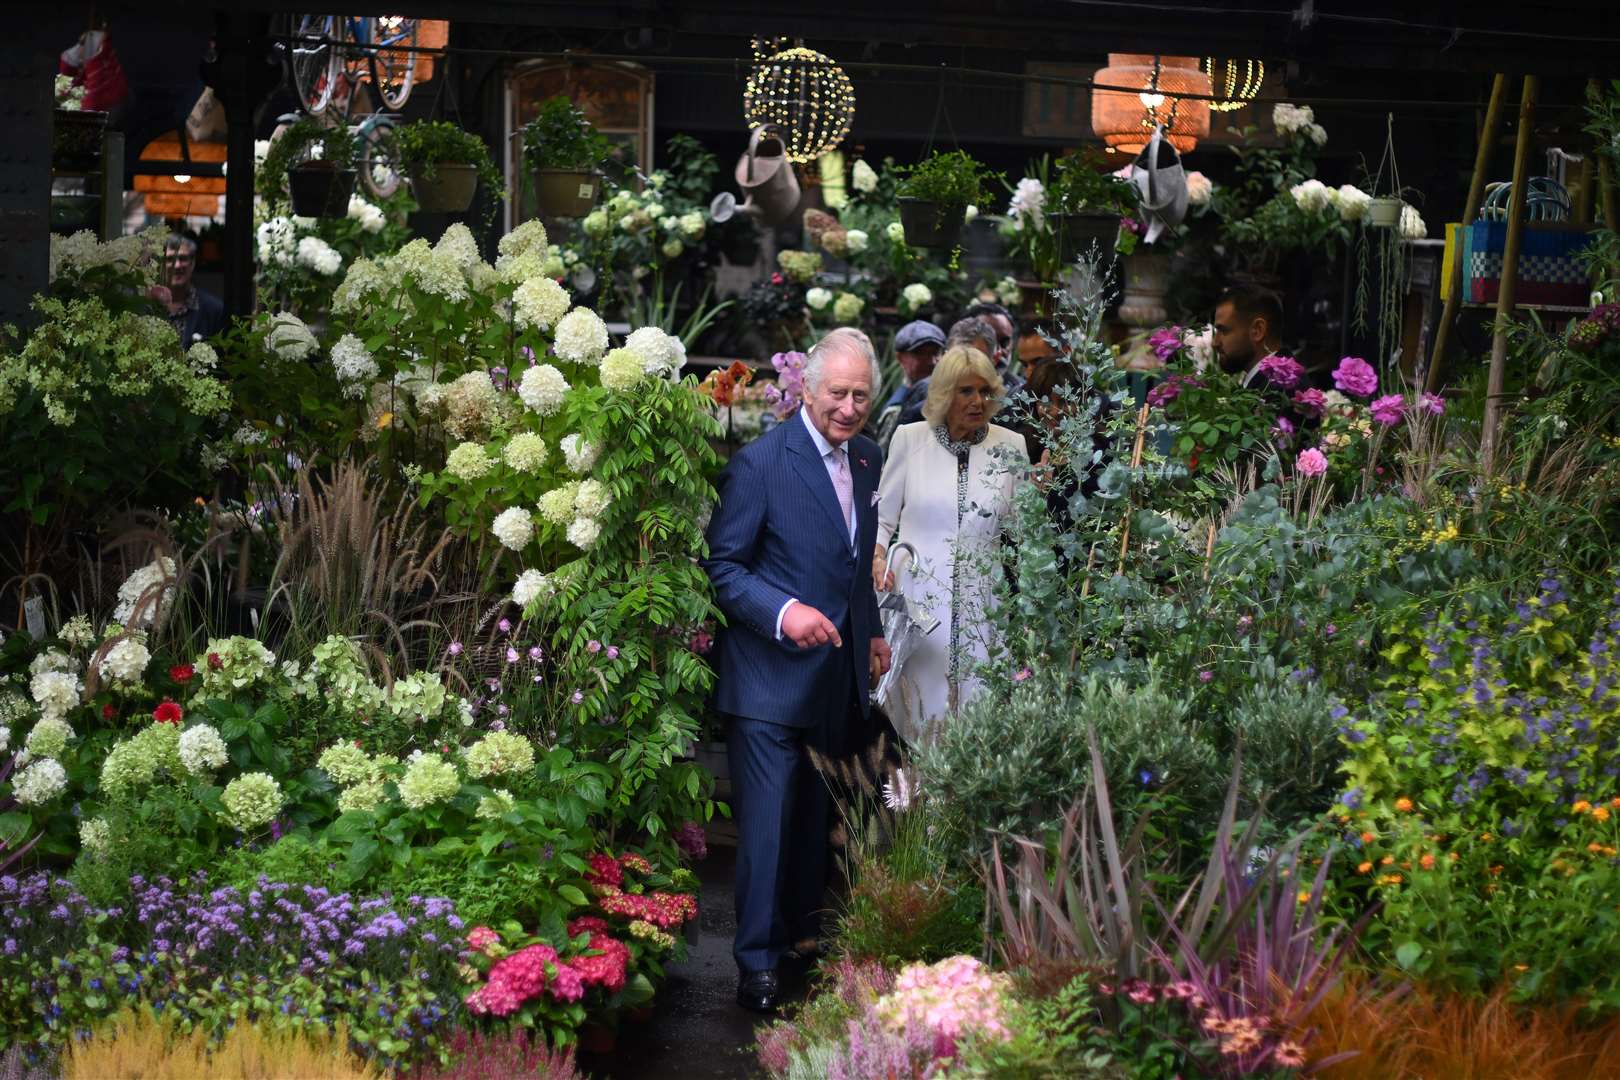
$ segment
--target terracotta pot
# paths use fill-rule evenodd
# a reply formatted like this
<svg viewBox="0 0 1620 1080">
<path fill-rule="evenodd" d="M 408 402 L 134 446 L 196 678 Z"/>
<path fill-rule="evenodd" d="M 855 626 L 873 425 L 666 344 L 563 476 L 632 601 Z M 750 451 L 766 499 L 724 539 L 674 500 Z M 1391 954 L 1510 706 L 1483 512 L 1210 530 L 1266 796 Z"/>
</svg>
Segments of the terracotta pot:
<svg viewBox="0 0 1620 1080">
<path fill-rule="evenodd" d="M 317 163 L 307 163 L 288 169 L 288 182 L 293 212 L 297 216 L 342 218 L 347 216 L 349 200 L 354 188 L 356 173 L 354 169 L 340 169 Z"/>
<path fill-rule="evenodd" d="M 410 179 L 411 189 L 421 211 L 435 213 L 463 213 L 470 207 L 477 187 L 478 173 L 476 166 L 441 162 L 435 165 L 433 177 L 417 176 Z"/>
<path fill-rule="evenodd" d="M 534 174 L 538 209 L 542 216 L 560 218 L 578 218 L 589 214 L 595 205 L 601 188 L 600 178 L 592 170 L 566 169 L 540 169 Z"/>
<path fill-rule="evenodd" d="M 929 248 L 953 248 L 958 245 L 966 207 L 939 204 L 914 198 L 902 197 L 898 202 L 907 245 Z"/>
</svg>

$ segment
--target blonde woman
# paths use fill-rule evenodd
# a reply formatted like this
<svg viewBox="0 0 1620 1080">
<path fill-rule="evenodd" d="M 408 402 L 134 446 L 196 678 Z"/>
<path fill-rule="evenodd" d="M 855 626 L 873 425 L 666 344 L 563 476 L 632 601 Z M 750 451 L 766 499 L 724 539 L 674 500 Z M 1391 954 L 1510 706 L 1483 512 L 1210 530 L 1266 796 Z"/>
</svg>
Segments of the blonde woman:
<svg viewBox="0 0 1620 1080">
<path fill-rule="evenodd" d="M 878 540 L 873 565 L 874 585 L 880 593 L 895 589 L 897 573 L 906 595 L 938 618 L 940 624 L 911 650 L 883 702 L 898 733 L 914 744 L 930 737 L 942 718 L 965 703 L 979 687 L 972 668 L 986 656 L 1002 517 L 1009 511 L 1014 484 L 1028 466 L 1023 436 L 989 422 L 1003 401 L 1004 385 L 986 353 L 959 345 L 946 352 L 932 374 L 922 422 L 900 426 L 894 437 L 878 493 Z M 908 543 L 917 551 L 915 560 L 889 568 L 887 551 L 896 540 Z"/>
</svg>

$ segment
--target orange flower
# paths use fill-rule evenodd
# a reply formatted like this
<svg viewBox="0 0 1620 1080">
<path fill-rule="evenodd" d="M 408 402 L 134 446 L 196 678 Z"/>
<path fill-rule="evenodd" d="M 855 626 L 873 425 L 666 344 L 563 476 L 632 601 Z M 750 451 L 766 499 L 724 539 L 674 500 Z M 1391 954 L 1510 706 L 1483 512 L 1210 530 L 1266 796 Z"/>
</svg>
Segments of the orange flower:
<svg viewBox="0 0 1620 1080">
<path fill-rule="evenodd" d="M 1591 809 L 1591 803 L 1583 799 L 1574 803 L 1571 808 L 1574 813 L 1581 814 L 1585 813 Z"/>
<path fill-rule="evenodd" d="M 1411 799 L 1406 797 L 1399 797 L 1394 804 L 1396 810 L 1402 812 L 1408 812 L 1412 811 L 1414 805 Z"/>
<path fill-rule="evenodd" d="M 1489 832 L 1481 834 L 1480 839 L 1483 842 L 1492 842 L 1493 836 Z"/>
<path fill-rule="evenodd" d="M 1524 964 L 1516 964 L 1512 966 L 1514 971 L 1517 972 L 1522 973 L 1528 970 L 1528 965 Z"/>
<path fill-rule="evenodd" d="M 1595 821 L 1602 822 L 1608 820 L 1610 816 L 1610 812 L 1608 808 L 1603 806 L 1598 806 L 1592 810 L 1592 816 Z"/>
<path fill-rule="evenodd" d="M 1599 854 L 1603 851 L 1603 845 L 1596 842 L 1592 842 L 1587 845 L 1587 849 L 1590 853 Z"/>
<path fill-rule="evenodd" d="M 1300 890 L 1297 894 L 1297 902 L 1302 905 L 1309 903 L 1311 892 L 1310 890 Z"/>
<path fill-rule="evenodd" d="M 1386 866 L 1391 864 L 1395 861 L 1392 855 L 1385 855 L 1380 860 L 1380 864 Z"/>
<path fill-rule="evenodd" d="M 739 386 L 749 385 L 755 373 L 750 366 L 741 360 L 736 360 L 726 369 L 726 373 Z"/>
<path fill-rule="evenodd" d="M 1488 868 L 1489 873 L 1494 876 L 1500 875 L 1503 869 L 1501 863 Z"/>
<path fill-rule="evenodd" d="M 1620 809 L 1620 797 L 1612 798 L 1610 805 L 1615 808 Z"/>
<path fill-rule="evenodd" d="M 1402 883 L 1403 879 L 1402 875 L 1398 873 L 1391 873 L 1393 874 L 1381 875 L 1377 882 L 1382 885 L 1397 885 Z"/>
<path fill-rule="evenodd" d="M 1431 853 L 1424 853 L 1418 862 L 1422 869 L 1427 870 L 1433 869 L 1435 862 L 1435 856 Z"/>
<path fill-rule="evenodd" d="M 1365 831 L 1360 834 L 1360 838 L 1363 843 L 1373 843 L 1376 839 L 1376 834 L 1370 831 Z"/>
<path fill-rule="evenodd" d="M 1370 872 L 1374 865 L 1369 861 L 1364 861 L 1357 867 L 1357 872 L 1364 874 Z"/>
</svg>

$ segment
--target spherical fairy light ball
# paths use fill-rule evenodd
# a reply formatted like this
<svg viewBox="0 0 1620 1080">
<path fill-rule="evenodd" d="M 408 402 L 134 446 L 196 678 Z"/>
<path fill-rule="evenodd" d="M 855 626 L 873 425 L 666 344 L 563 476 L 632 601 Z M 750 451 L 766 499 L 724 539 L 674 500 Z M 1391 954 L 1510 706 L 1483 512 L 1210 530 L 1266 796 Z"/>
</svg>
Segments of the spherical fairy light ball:
<svg viewBox="0 0 1620 1080">
<path fill-rule="evenodd" d="M 855 93 L 846 72 L 826 55 L 807 48 L 797 47 L 781 51 L 756 65 L 744 89 L 744 116 L 751 129 L 767 124 L 781 132 L 788 160 L 799 164 L 810 162 L 839 146 L 851 129 L 855 111 Z"/>
</svg>

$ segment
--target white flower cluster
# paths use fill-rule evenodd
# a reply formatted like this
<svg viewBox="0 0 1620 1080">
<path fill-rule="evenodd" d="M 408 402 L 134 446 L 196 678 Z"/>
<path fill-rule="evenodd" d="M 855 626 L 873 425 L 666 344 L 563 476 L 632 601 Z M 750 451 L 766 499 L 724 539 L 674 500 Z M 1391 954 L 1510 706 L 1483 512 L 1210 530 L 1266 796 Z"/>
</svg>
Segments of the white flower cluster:
<svg viewBox="0 0 1620 1080">
<path fill-rule="evenodd" d="M 560 410 L 569 385 L 562 373 L 554 366 L 547 364 L 539 364 L 526 369 L 519 383 L 518 396 L 525 406 L 541 417 L 548 417 Z"/>
<path fill-rule="evenodd" d="M 55 716 L 47 716 L 38 721 L 25 739 L 25 750 L 30 758 L 54 758 L 59 757 L 75 734 L 71 726 L 64 720 Z"/>
<path fill-rule="evenodd" d="M 1034 228 L 1040 228 L 1042 224 L 1045 193 L 1044 187 L 1038 179 L 1031 177 L 1023 177 L 1018 183 L 1009 203 L 1008 214 L 1013 220 L 1014 230 L 1022 230 L 1026 217 Z"/>
<path fill-rule="evenodd" d="M 63 766 L 53 758 L 43 758 L 29 764 L 14 776 L 12 795 L 20 805 L 36 805 L 46 802 L 62 793 L 67 785 L 67 775 Z"/>
<path fill-rule="evenodd" d="M 542 261 L 549 253 L 549 238 L 542 222 L 537 219 L 529 219 L 501 237 L 498 243 L 496 269 L 509 280 L 519 280 L 508 276 L 508 269 L 518 260 L 526 256 L 534 256 Z"/>
<path fill-rule="evenodd" d="M 549 331 L 567 312 L 571 301 L 567 291 L 549 277 L 536 275 L 527 279 L 513 293 L 512 302 L 514 321 L 519 330 L 537 329 Z"/>
<path fill-rule="evenodd" d="M 1318 146 L 1326 145 L 1327 137 L 1325 129 L 1314 121 L 1314 110 L 1309 106 L 1298 106 L 1288 103 L 1277 103 L 1273 109 L 1273 124 L 1279 132 L 1292 136 L 1303 136 Z"/>
<path fill-rule="evenodd" d="M 805 298 L 806 304 L 813 310 L 818 312 L 824 310 L 833 301 L 834 293 L 825 287 L 815 286 L 806 291 Z"/>
<path fill-rule="evenodd" d="M 547 575 L 538 569 L 528 569 L 521 573 L 514 584 L 511 594 L 512 602 L 526 611 L 534 602 L 550 598 L 556 591 L 555 582 Z"/>
<path fill-rule="evenodd" d="M 579 486 L 578 482 L 568 482 L 544 493 L 538 503 L 538 511 L 541 517 L 553 525 L 565 527 L 573 522 L 575 514 L 575 502 Z"/>
<path fill-rule="evenodd" d="M 864 194 L 873 192 L 878 186 L 878 175 L 865 160 L 858 159 L 854 164 L 851 171 L 851 185 L 853 189 Z"/>
<path fill-rule="evenodd" d="M 624 348 L 641 358 L 646 375 L 677 379 L 686 361 L 686 351 L 683 341 L 655 326 L 646 326 L 633 331 L 626 340 Z"/>
<path fill-rule="evenodd" d="M 178 752 L 180 761 L 188 773 L 195 777 L 206 777 L 225 765 L 228 757 L 226 745 L 217 729 L 207 724 L 199 724 L 184 731 L 179 737 Z"/>
<path fill-rule="evenodd" d="M 518 472 L 534 473 L 543 465 L 548 453 L 546 445 L 541 437 L 530 432 L 521 432 L 512 436 L 503 448 L 502 455 L 507 465 Z"/>
<path fill-rule="evenodd" d="M 331 352 L 331 360 L 336 376 L 343 385 L 344 397 L 357 398 L 365 396 L 367 384 L 378 376 L 380 367 L 361 339 L 351 333 L 346 333 L 334 345 Z"/>
<path fill-rule="evenodd" d="M 1318 213 L 1333 205 L 1335 192 L 1320 181 L 1312 178 L 1290 188 L 1290 194 L 1299 208 L 1308 213 Z"/>
<path fill-rule="evenodd" d="M 510 507 L 496 516 L 491 527 L 496 539 L 506 548 L 516 551 L 522 551 L 534 538 L 534 523 L 530 512 L 521 507 Z"/>
<path fill-rule="evenodd" d="M 1208 205 L 1213 193 L 1213 184 L 1202 172 L 1194 170 L 1186 173 L 1185 177 L 1189 204 L 1195 206 Z"/>
<path fill-rule="evenodd" d="M 579 434 L 571 434 L 564 437 L 559 444 L 568 470 L 576 475 L 585 475 L 593 468 L 601 453 L 601 444 L 587 441 Z"/>
<path fill-rule="evenodd" d="M 318 342 L 305 323 L 295 315 L 287 312 L 281 312 L 273 316 L 265 340 L 266 345 L 283 360 L 303 360 L 318 350 Z"/>
<path fill-rule="evenodd" d="M 554 340 L 554 349 L 558 357 L 566 361 L 582 364 L 594 364 L 599 362 L 608 347 L 608 337 L 605 324 L 595 312 L 583 307 L 576 307 L 561 318 L 556 325 Z"/>
<path fill-rule="evenodd" d="M 467 225 L 457 222 L 447 228 L 433 249 L 436 254 L 453 260 L 464 271 L 482 261 L 476 240 Z"/>
<path fill-rule="evenodd" d="M 30 682 L 30 694 L 41 711 L 42 718 L 60 718 L 80 703 L 83 685 L 74 671 L 45 670 L 34 674 Z"/>
<path fill-rule="evenodd" d="M 98 665 L 98 672 L 102 677 L 128 684 L 138 683 L 152 657 L 143 642 L 134 637 L 126 637 L 110 647 Z"/>
<path fill-rule="evenodd" d="M 1346 184 L 1336 189 L 1327 186 L 1320 181 L 1312 178 L 1290 188 L 1290 194 L 1297 206 L 1306 213 L 1320 213 L 1332 208 L 1346 222 L 1360 221 L 1365 215 L 1372 198 L 1356 185 Z"/>
<path fill-rule="evenodd" d="M 627 348 L 617 348 L 608 352 L 601 362 L 599 370 L 600 385 L 609 390 L 622 393 L 633 389 L 645 378 L 646 372 L 645 364 L 641 357 Z"/>
<path fill-rule="evenodd" d="M 297 263 L 324 276 L 330 276 L 338 272 L 342 267 L 342 255 L 318 236 L 308 235 L 299 239 L 297 245 Z"/>
<path fill-rule="evenodd" d="M 375 234 L 381 231 L 386 223 L 386 216 L 383 210 L 358 195 L 350 195 L 346 217 L 359 223 L 361 229 L 366 233 Z"/>
<path fill-rule="evenodd" d="M 1425 238 L 1428 232 L 1426 224 L 1415 207 L 1403 203 L 1398 227 L 1401 238 L 1412 240 Z"/>
<path fill-rule="evenodd" d="M 151 628 L 165 619 L 174 600 L 175 592 L 176 563 L 170 556 L 160 556 L 152 562 L 134 571 L 119 588 L 112 620 L 131 629 Z"/>
<path fill-rule="evenodd" d="M 927 285 L 922 283 L 913 283 L 904 287 L 901 294 L 902 307 L 909 313 L 913 313 L 932 302 L 933 294 Z"/>
<path fill-rule="evenodd" d="M 88 615 L 82 613 L 72 617 L 58 629 L 58 636 L 61 641 L 73 648 L 85 648 L 96 640 L 95 628 Z"/>
<path fill-rule="evenodd" d="M 410 281 L 423 291 L 453 302 L 464 301 L 469 295 L 467 282 L 457 255 L 448 250 L 436 250 L 423 238 L 417 238 L 408 243 L 386 261 L 385 268 L 396 282 Z"/>
<path fill-rule="evenodd" d="M 186 353 L 187 359 L 194 370 L 201 372 L 210 372 L 217 366 L 219 359 L 217 351 L 209 344 L 200 340 L 192 343 Z"/>
<path fill-rule="evenodd" d="M 869 236 L 864 230 L 856 229 L 848 229 L 845 235 L 845 247 L 848 254 L 860 254 L 866 251 L 869 245 Z"/>
<path fill-rule="evenodd" d="M 1183 341 L 1188 350 L 1193 362 L 1195 370 L 1200 373 L 1206 369 L 1214 357 L 1213 334 L 1213 326 L 1207 324 L 1200 330 L 1187 329 L 1183 331 Z"/>
<path fill-rule="evenodd" d="M 102 243 L 94 231 L 83 230 L 66 237 L 50 236 L 48 277 L 52 282 L 62 273 L 79 273 L 105 266 L 116 266 L 125 271 L 141 271 L 154 281 L 168 232 L 160 226 Z"/>
<path fill-rule="evenodd" d="M 262 223 L 256 231 L 256 259 L 261 265 L 270 266 L 292 267 L 297 263 L 298 245 L 297 231 L 290 218 L 277 215 Z"/>
<path fill-rule="evenodd" d="M 476 442 L 462 442 L 449 452 L 446 460 L 445 471 L 452 476 L 464 481 L 472 480 L 487 474 L 494 463 L 482 445 Z"/>
</svg>

